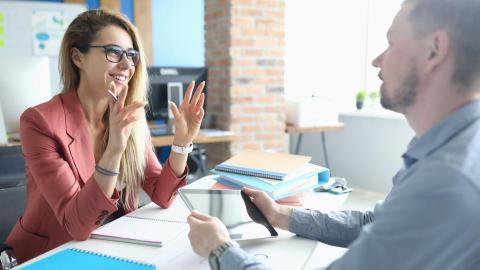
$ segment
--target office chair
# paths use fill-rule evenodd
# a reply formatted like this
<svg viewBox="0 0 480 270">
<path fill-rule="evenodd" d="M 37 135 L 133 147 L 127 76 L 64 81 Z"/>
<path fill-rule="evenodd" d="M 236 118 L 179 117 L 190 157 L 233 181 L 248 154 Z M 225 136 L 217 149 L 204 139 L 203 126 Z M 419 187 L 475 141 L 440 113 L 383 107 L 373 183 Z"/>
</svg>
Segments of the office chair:
<svg viewBox="0 0 480 270">
<path fill-rule="evenodd" d="M 5 244 L 2 244 L 5 240 L 18 219 L 22 214 L 25 208 L 26 200 L 26 193 L 25 178 L 23 174 L 18 175 L 0 175 L 0 203 L 1 207 L 0 214 L 0 269 L 4 268 L 4 270 L 12 268 L 17 265 L 16 259 L 13 250 Z"/>
<path fill-rule="evenodd" d="M 3 268 L 4 270 L 9 269 L 16 265 L 16 259 L 12 249 L 3 243 L 18 219 L 22 214 L 26 205 L 26 182 L 24 170 L 25 164 L 24 160 L 21 154 L 21 150 L 20 145 L 16 147 L 0 147 L 0 269 Z"/>
</svg>

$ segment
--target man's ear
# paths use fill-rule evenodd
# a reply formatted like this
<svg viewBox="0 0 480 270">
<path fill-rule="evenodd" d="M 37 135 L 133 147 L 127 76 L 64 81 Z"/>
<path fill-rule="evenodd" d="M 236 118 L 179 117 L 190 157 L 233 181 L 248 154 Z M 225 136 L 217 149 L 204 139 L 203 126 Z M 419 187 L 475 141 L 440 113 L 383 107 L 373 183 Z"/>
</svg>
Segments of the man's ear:
<svg viewBox="0 0 480 270">
<path fill-rule="evenodd" d="M 71 48 L 70 54 L 72 62 L 80 69 L 82 67 L 83 63 L 83 57 L 82 53 L 76 48 L 75 47 Z"/>
<path fill-rule="evenodd" d="M 445 62 L 450 52 L 450 42 L 449 37 L 446 31 L 436 31 L 430 35 L 427 46 L 428 51 L 426 53 L 426 67 L 428 71 L 432 71 Z"/>
</svg>

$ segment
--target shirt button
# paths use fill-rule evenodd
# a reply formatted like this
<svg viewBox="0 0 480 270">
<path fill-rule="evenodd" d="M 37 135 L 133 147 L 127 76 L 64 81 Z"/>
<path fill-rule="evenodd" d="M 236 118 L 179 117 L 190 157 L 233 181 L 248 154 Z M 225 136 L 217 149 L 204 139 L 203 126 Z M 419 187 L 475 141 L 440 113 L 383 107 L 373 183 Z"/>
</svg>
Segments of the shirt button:
<svg viewBox="0 0 480 270">
<path fill-rule="evenodd" d="M 101 215 L 105 215 L 109 213 L 108 212 L 107 210 L 103 210 L 102 212 L 101 210 Z"/>
<path fill-rule="evenodd" d="M 95 223 L 95 225 L 99 225 L 100 224 L 100 220 L 97 220 Z"/>
</svg>

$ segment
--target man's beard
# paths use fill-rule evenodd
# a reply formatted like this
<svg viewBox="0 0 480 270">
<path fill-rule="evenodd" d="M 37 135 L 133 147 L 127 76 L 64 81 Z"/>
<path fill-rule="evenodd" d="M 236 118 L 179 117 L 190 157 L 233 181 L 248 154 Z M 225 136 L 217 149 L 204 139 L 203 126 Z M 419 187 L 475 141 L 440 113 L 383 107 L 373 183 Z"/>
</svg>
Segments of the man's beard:
<svg viewBox="0 0 480 270">
<path fill-rule="evenodd" d="M 387 95 L 386 84 L 384 83 L 381 90 L 381 97 L 380 102 L 382 106 L 386 109 L 401 113 L 404 113 L 407 108 L 414 104 L 417 94 L 418 77 L 416 73 L 417 69 L 412 65 L 411 71 L 407 75 L 401 84 L 401 86 L 393 91 L 390 96 Z"/>
</svg>

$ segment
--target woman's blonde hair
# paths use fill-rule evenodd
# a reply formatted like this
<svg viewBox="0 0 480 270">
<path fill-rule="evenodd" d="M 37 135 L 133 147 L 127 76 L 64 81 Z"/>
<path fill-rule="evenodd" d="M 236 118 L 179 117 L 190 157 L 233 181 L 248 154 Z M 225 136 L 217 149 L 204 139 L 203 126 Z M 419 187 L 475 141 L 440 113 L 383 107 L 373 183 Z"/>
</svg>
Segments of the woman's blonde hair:
<svg viewBox="0 0 480 270">
<path fill-rule="evenodd" d="M 134 74 L 128 84 L 129 88 L 125 103 L 126 106 L 134 101 L 147 101 L 148 77 L 146 67 L 146 60 L 140 38 L 137 29 L 125 18 L 121 14 L 102 9 L 97 9 L 84 12 L 74 19 L 68 28 L 63 38 L 60 50 L 59 63 L 59 69 L 63 88 L 62 92 L 72 91 L 78 88 L 80 81 L 80 72 L 77 66 L 72 62 L 71 52 L 72 48 L 77 48 L 80 52 L 85 53 L 90 49 L 87 46 L 91 44 L 97 37 L 98 32 L 104 28 L 112 25 L 120 27 L 130 35 L 135 49 L 140 52 L 140 62 L 136 65 Z M 130 210 L 136 208 L 138 204 L 138 197 L 139 189 L 144 178 L 144 170 L 146 163 L 146 145 L 145 140 L 149 135 L 145 117 L 145 112 L 143 112 L 141 120 L 137 121 L 132 129 L 130 138 L 128 139 L 126 148 L 121 159 L 119 181 L 120 184 L 125 185 L 125 192 L 122 191 L 122 202 L 126 208 Z M 109 111 L 108 109 L 103 117 L 106 129 L 101 142 L 94 151 L 97 162 L 105 150 L 108 142 L 109 126 L 108 122 Z"/>
</svg>

